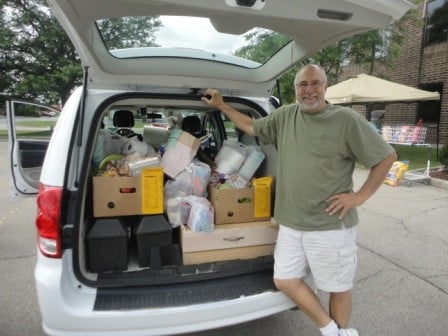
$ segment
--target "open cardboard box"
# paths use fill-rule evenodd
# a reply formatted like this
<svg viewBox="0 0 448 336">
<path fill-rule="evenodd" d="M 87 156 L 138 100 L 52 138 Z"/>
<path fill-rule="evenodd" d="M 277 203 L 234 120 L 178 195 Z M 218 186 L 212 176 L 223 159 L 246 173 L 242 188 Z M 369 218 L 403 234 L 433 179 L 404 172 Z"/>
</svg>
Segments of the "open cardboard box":
<svg viewBox="0 0 448 336">
<path fill-rule="evenodd" d="M 162 156 L 161 165 L 164 169 L 164 173 L 170 177 L 174 178 L 191 163 L 197 152 L 200 146 L 200 140 L 188 133 L 183 131 L 177 132 L 173 131 L 169 139 L 164 155 Z"/>
<path fill-rule="evenodd" d="M 135 215 L 161 214 L 164 210 L 163 205 L 163 171 L 161 167 L 153 167 L 143 169 L 140 176 L 130 177 L 119 177 L 93 176 L 93 207 L 94 217 L 105 217 Z"/>
<path fill-rule="evenodd" d="M 270 220 L 271 216 L 271 184 L 272 180 L 267 181 L 270 183 L 263 183 L 265 178 L 261 179 L 254 179 L 254 187 L 244 188 L 220 189 L 212 187 L 209 188 L 209 198 L 214 207 L 215 213 L 215 224 L 236 223 Z"/>
</svg>

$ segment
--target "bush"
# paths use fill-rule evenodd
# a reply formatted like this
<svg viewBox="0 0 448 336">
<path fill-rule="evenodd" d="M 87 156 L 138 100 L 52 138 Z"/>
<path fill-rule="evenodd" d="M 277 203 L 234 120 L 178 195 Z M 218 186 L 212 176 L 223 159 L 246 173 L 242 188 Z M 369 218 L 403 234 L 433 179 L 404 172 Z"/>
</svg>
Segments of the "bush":
<svg viewBox="0 0 448 336">
<path fill-rule="evenodd" d="M 37 107 L 32 105 L 20 104 L 15 109 L 15 115 L 22 116 L 35 117 L 39 117 L 40 115 Z"/>
<path fill-rule="evenodd" d="M 445 168 L 448 168 L 448 143 L 442 147 L 442 148 L 439 153 L 439 162 L 443 164 Z"/>
</svg>

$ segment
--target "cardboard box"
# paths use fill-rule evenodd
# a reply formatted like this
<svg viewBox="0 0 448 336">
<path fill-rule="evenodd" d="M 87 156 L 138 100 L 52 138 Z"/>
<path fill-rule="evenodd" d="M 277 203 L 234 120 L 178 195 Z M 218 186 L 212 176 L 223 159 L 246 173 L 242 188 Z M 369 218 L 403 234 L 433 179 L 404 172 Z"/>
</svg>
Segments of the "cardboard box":
<svg viewBox="0 0 448 336">
<path fill-rule="evenodd" d="M 93 207 L 94 217 L 111 217 L 133 215 L 163 214 L 163 171 L 161 167 L 153 167 L 142 170 L 141 176 L 131 177 L 113 177 L 93 176 Z"/>
<path fill-rule="evenodd" d="M 266 185 L 264 184 L 256 189 L 254 187 L 248 188 L 221 189 L 209 188 L 209 198 L 215 210 L 215 224 L 233 223 L 259 221 L 269 220 L 271 217 L 271 185 Z"/>
<path fill-rule="evenodd" d="M 192 232 L 187 226 L 181 226 L 181 244 L 183 256 L 183 263 L 186 265 L 199 263 L 238 259 L 249 259 L 273 254 L 278 232 L 278 226 L 274 221 L 270 221 L 251 222 L 235 224 L 225 224 L 217 226 L 211 233 Z"/>
<path fill-rule="evenodd" d="M 177 132 L 173 131 L 170 135 L 164 155 L 162 156 L 161 165 L 163 167 L 165 174 L 172 178 L 174 178 L 191 163 L 193 159 L 196 155 L 200 145 L 201 144 L 199 139 L 186 132 L 182 131 Z"/>
</svg>

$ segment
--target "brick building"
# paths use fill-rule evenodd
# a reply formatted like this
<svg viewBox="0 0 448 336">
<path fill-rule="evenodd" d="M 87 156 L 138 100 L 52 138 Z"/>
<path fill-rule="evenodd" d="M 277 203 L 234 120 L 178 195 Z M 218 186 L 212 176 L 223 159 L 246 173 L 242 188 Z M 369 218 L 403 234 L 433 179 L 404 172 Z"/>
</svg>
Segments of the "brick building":
<svg viewBox="0 0 448 336">
<path fill-rule="evenodd" d="M 386 112 L 383 124 L 388 125 L 403 125 L 407 124 L 414 125 L 419 120 L 423 120 L 423 125 L 428 127 L 426 142 L 433 144 L 439 143 L 439 145 L 448 144 L 448 20 L 441 21 L 443 30 L 440 25 L 436 27 L 430 18 L 438 10 L 448 13 L 448 0 L 429 0 L 426 5 L 422 4 L 417 7 L 417 18 L 423 18 L 422 21 L 409 20 L 405 23 L 406 31 L 401 53 L 395 60 L 390 68 L 381 70 L 376 69 L 373 75 L 402 84 L 431 91 L 438 91 L 441 96 L 440 101 L 430 101 L 414 103 L 394 103 L 383 106 Z M 347 66 L 338 80 L 341 81 L 361 73 L 368 73 L 368 69 L 359 67 Z M 352 106 L 362 113 L 366 113 L 365 106 Z"/>
</svg>

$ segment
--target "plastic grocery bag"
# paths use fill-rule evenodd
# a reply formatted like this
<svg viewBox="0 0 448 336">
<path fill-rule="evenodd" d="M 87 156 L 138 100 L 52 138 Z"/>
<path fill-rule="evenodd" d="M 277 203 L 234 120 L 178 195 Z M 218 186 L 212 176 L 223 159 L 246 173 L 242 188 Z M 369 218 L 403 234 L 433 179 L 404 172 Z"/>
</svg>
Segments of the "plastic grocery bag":
<svg viewBox="0 0 448 336">
<path fill-rule="evenodd" d="M 192 195 L 195 196 L 207 197 L 207 187 L 210 179 L 211 169 L 208 165 L 194 158 L 193 162 L 188 165 L 186 169 L 181 172 L 175 179 L 167 181 L 164 187 L 164 194 L 165 210 L 166 208 L 169 221 L 173 227 L 177 227 L 182 224 L 187 224 L 181 221 L 181 213 L 182 211 L 180 198 Z"/>
<path fill-rule="evenodd" d="M 188 223 L 188 218 L 191 207 L 190 204 L 183 201 L 183 197 L 174 197 L 167 200 L 166 205 L 166 210 L 169 222 L 173 228 L 175 228 Z"/>
<path fill-rule="evenodd" d="M 214 210 L 212 205 L 207 199 L 203 197 L 193 196 L 187 196 L 181 200 L 189 205 L 190 205 L 190 211 L 188 217 L 187 224 L 190 229 L 195 232 L 209 232 L 213 231 L 214 225 Z"/>
<path fill-rule="evenodd" d="M 122 152 L 122 148 L 124 143 L 125 143 L 125 139 L 119 135 L 109 130 L 101 129 L 99 132 L 97 140 L 95 146 L 93 156 L 93 163 L 96 168 L 104 158 L 111 154 L 118 154 Z"/>
<path fill-rule="evenodd" d="M 211 170 L 210 166 L 196 159 L 195 158 L 191 164 L 186 168 L 186 173 L 190 176 L 191 180 L 191 190 L 190 194 L 197 196 L 207 197 L 207 188 L 210 178 L 211 174 Z"/>
</svg>

